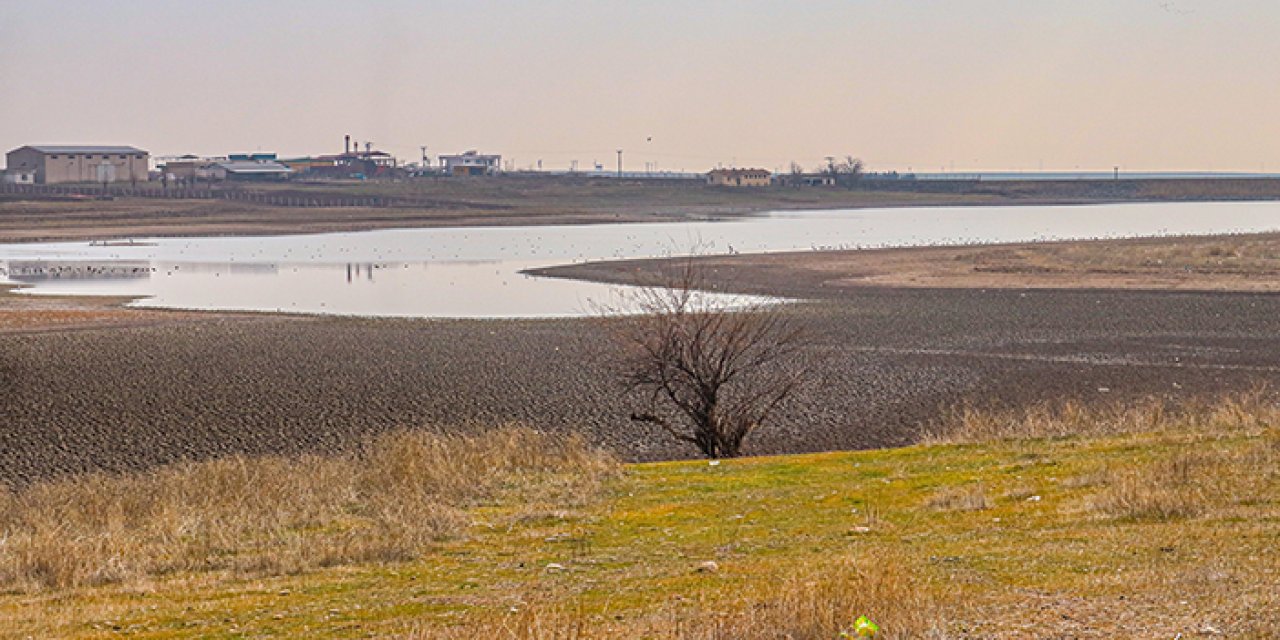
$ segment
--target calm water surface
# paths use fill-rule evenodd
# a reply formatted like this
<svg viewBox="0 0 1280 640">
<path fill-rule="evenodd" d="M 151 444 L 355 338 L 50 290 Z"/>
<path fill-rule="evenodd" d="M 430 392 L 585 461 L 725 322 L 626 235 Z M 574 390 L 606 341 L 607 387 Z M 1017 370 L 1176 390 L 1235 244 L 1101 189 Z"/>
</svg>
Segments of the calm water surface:
<svg viewBox="0 0 1280 640">
<path fill-rule="evenodd" d="M 982 207 L 788 212 L 715 222 L 396 230 L 297 236 L 214 238 L 140 239 L 132 246 L 73 243 L 0 245 L 0 279 L 29 286 L 30 294 L 116 295 L 139 297 L 136 306 L 168 308 L 275 311 L 371 316 L 430 317 L 548 317 L 581 315 L 618 300 L 619 287 L 521 275 L 521 270 L 591 260 L 651 257 L 687 253 L 696 246 L 706 253 L 787 251 L 1194 234 L 1240 233 L 1280 230 L 1280 203 L 1166 203 L 1059 207 Z"/>
</svg>

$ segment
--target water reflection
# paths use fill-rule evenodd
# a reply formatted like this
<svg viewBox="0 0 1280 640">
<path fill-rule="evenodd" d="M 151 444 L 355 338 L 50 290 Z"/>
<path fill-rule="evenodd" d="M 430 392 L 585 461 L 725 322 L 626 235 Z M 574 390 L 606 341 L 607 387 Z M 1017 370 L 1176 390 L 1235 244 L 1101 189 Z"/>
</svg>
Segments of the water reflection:
<svg viewBox="0 0 1280 640">
<path fill-rule="evenodd" d="M 348 284 L 361 278 L 362 269 L 365 275 L 365 279 L 371 282 L 374 280 L 374 270 L 392 268 L 397 265 L 366 263 L 347 263 L 346 268 L 346 279 Z M 400 265 L 407 269 L 407 265 Z"/>
<path fill-rule="evenodd" d="M 80 273 L 94 272 L 94 279 L 45 277 L 25 267 L 11 271 L 10 280 L 35 287 L 27 292 L 39 295 L 69 295 L 148 296 L 139 306 L 170 308 L 237 310 L 395 317 L 548 317 L 585 314 L 601 307 L 626 306 L 618 287 L 534 277 L 517 273 L 529 263 L 504 261 L 347 263 L 343 264 L 303 263 L 273 264 L 155 261 L 140 267 L 116 268 L 81 267 Z"/>
<path fill-rule="evenodd" d="M 5 276 L 17 282 L 34 283 L 55 280 L 76 280 L 133 279 L 150 277 L 152 270 L 151 263 L 142 261 L 108 261 L 104 262 L 82 261 L 26 260 L 0 261 L 0 276 Z"/>
<path fill-rule="evenodd" d="M 396 230 L 300 236 L 155 239 L 95 244 L 0 245 L 0 277 L 31 286 L 30 293 L 145 297 L 139 305 L 172 308 L 278 311 L 375 316 L 458 317 L 538 317 L 579 315 L 620 300 L 619 287 L 522 275 L 522 270 L 588 260 L 663 256 L 683 252 L 696 245 L 711 253 L 725 253 L 1048 240 L 1176 234 L 1251 232 L 1280 229 L 1280 203 L 1192 203 L 1071 207 L 983 207 L 797 212 L 728 221 L 691 223 Z"/>
</svg>

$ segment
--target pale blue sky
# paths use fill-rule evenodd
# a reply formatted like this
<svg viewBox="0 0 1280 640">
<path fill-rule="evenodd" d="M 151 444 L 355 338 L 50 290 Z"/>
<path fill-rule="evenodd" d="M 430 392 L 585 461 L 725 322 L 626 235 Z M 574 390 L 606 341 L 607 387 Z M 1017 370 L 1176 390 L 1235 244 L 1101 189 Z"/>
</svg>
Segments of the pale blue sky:
<svg viewBox="0 0 1280 640">
<path fill-rule="evenodd" d="M 373 3 L 305 1 L 123 2 L 0 0 L 0 148 L 32 143 L 132 143 L 159 154 L 258 150 L 318 154 L 339 150 L 345 133 L 412 160 L 424 143 L 433 154 L 474 148 L 506 155 L 525 167 L 542 158 L 548 167 L 613 161 L 613 149 L 624 148 L 629 169 L 652 161 L 667 169 L 703 170 L 718 163 L 779 168 L 793 159 L 812 166 L 826 155 L 859 154 L 873 169 L 1105 169 L 1117 164 L 1132 170 L 1280 170 L 1280 3 L 1273 0 L 1000 0 L 793 2 L 594 2 L 384 1 Z"/>
</svg>

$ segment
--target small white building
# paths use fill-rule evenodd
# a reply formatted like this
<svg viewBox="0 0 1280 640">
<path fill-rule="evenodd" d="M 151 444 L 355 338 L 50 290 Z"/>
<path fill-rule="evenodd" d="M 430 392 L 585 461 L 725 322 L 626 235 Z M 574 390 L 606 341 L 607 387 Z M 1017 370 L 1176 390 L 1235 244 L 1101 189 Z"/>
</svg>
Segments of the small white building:
<svg viewBox="0 0 1280 640">
<path fill-rule="evenodd" d="M 0 183 L 9 184 L 36 184 L 36 171 L 33 169 L 11 169 L 0 172 Z"/>
<path fill-rule="evenodd" d="M 718 186 L 747 187 L 768 187 L 772 181 L 772 173 L 765 169 L 716 169 L 706 175 L 707 184 Z"/>
<path fill-rule="evenodd" d="M 263 181 L 282 180 L 288 178 L 293 171 L 288 166 L 274 161 L 252 161 L 235 160 L 213 164 L 208 170 L 213 178 L 219 180 L 242 181 Z"/>
<path fill-rule="evenodd" d="M 461 154 L 455 155 L 441 155 L 439 159 L 443 172 L 449 175 L 465 176 L 493 175 L 500 171 L 501 156 L 481 154 L 474 150 L 470 150 Z"/>
</svg>

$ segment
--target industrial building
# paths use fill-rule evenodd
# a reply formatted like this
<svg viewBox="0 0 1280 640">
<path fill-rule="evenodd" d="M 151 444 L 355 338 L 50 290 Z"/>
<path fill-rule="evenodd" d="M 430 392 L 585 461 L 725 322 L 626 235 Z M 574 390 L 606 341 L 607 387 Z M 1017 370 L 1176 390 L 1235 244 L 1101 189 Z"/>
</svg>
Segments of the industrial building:
<svg viewBox="0 0 1280 640">
<path fill-rule="evenodd" d="M 501 156 L 480 154 L 475 149 L 456 155 L 440 155 L 439 159 L 443 172 L 448 175 L 461 176 L 475 176 L 496 174 L 500 169 Z"/>
<path fill-rule="evenodd" d="M 764 169 L 717 169 L 707 173 L 707 183 L 716 186 L 751 187 L 763 187 L 771 185 L 772 173 Z"/>
<path fill-rule="evenodd" d="M 336 165 L 336 157 L 332 156 L 320 158 L 303 157 L 281 160 L 280 162 L 290 168 L 297 174 L 314 173 L 318 174 L 331 173 Z"/>
<path fill-rule="evenodd" d="M 188 155 L 166 158 L 159 167 L 165 180 L 188 181 L 204 180 L 211 181 L 266 181 L 287 179 L 295 173 L 295 169 L 278 161 L 276 153 L 234 153 L 221 157 L 207 157 L 203 158 L 193 155 Z"/>
<path fill-rule="evenodd" d="M 270 181 L 287 179 L 293 171 L 289 167 L 273 160 L 231 160 L 226 162 L 217 163 L 210 167 L 211 177 L 216 180 L 237 181 Z"/>
<path fill-rule="evenodd" d="M 275 162 L 278 158 L 278 154 L 271 152 L 255 152 L 253 153 L 232 153 L 227 155 L 227 160 L 235 162 Z"/>
<path fill-rule="evenodd" d="M 149 174 L 149 152 L 129 146 L 79 146 L 34 145 L 17 148 L 6 154 L 6 174 L 20 175 L 30 172 L 36 184 L 134 182 L 147 181 Z"/>
<path fill-rule="evenodd" d="M 334 179 L 349 179 L 384 178 L 396 175 L 398 163 L 395 157 L 386 152 L 373 149 L 372 143 L 366 141 L 362 152 L 359 141 L 354 143 L 348 134 L 344 139 L 344 151 L 340 154 L 324 155 L 283 160 L 283 164 L 288 166 L 297 174 L 311 178 Z"/>
<path fill-rule="evenodd" d="M 381 177 L 392 174 L 397 165 L 397 161 L 391 154 L 378 150 L 374 150 L 367 144 L 365 151 L 353 151 L 334 156 L 321 156 L 319 160 L 328 160 L 332 162 L 338 174 L 344 177 L 357 177 L 366 178 Z"/>
<path fill-rule="evenodd" d="M 182 155 L 184 156 L 156 157 L 156 163 L 162 180 L 181 180 L 210 179 L 207 169 L 217 162 L 225 161 L 225 158 L 210 158 L 193 155 Z"/>
</svg>

